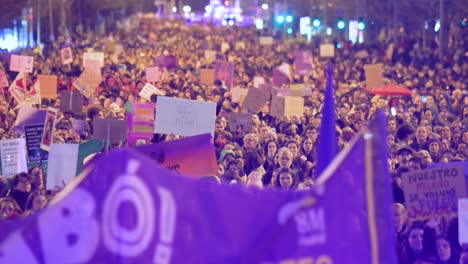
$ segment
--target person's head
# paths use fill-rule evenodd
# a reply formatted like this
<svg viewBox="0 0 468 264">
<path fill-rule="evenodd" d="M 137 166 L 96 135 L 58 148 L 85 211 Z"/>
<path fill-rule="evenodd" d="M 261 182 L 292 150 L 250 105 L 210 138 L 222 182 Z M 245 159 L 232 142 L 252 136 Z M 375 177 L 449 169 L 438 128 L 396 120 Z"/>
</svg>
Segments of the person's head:
<svg viewBox="0 0 468 264">
<path fill-rule="evenodd" d="M 252 151 L 256 149 L 258 145 L 258 138 L 256 134 L 251 133 L 244 136 L 243 142 L 244 140 L 244 149 L 249 150 L 247 151 Z"/>
<path fill-rule="evenodd" d="M 32 188 L 35 190 L 44 190 L 44 178 L 42 169 L 39 167 L 33 167 L 29 169 L 29 173 L 31 178 L 32 184 Z"/>
<path fill-rule="evenodd" d="M 43 192 L 39 191 L 33 191 L 29 196 L 26 203 L 26 208 L 27 210 L 36 211 L 43 209 L 47 204 L 47 198 L 45 194 Z"/>
<path fill-rule="evenodd" d="M 289 148 L 285 147 L 282 147 L 278 152 L 278 160 L 280 167 L 284 168 L 288 168 L 291 167 L 293 160 L 293 154 Z"/>
<path fill-rule="evenodd" d="M 308 138 L 309 138 L 315 143 L 317 139 L 318 135 L 318 131 L 316 127 L 310 126 L 306 129 L 305 137 Z"/>
<path fill-rule="evenodd" d="M 393 206 L 393 224 L 395 232 L 398 233 L 402 231 L 406 225 L 407 224 L 408 216 L 407 211 L 404 205 L 399 203 L 394 203 Z"/>
<path fill-rule="evenodd" d="M 295 178 L 293 171 L 289 168 L 281 168 L 278 172 L 277 178 L 278 178 L 277 182 L 279 188 L 288 190 L 294 187 L 296 183 Z"/>
<path fill-rule="evenodd" d="M 429 152 L 433 158 L 438 157 L 440 153 L 441 145 L 440 141 L 437 139 L 432 139 L 430 140 L 429 141 Z"/>
<path fill-rule="evenodd" d="M 20 191 L 25 192 L 30 192 L 32 187 L 31 182 L 30 176 L 26 173 L 19 173 L 17 174 L 16 174 L 13 180 L 13 188 Z"/>
<path fill-rule="evenodd" d="M 407 240 L 410 251 L 411 250 L 414 252 L 422 252 L 423 248 L 423 242 L 424 230 L 422 226 L 418 225 L 414 225 L 409 229 L 408 234 L 408 236 Z"/>
<path fill-rule="evenodd" d="M 451 140 L 452 134 L 451 128 L 448 126 L 444 126 L 441 131 L 441 138 L 444 139 Z"/>
<path fill-rule="evenodd" d="M 293 158 L 297 157 L 298 153 L 299 153 L 299 149 L 298 145 L 296 141 L 288 141 L 286 144 L 287 148 L 290 150 L 293 155 Z"/>
<path fill-rule="evenodd" d="M 417 155 L 423 159 L 426 164 L 430 164 L 434 162 L 433 161 L 432 157 L 428 151 L 426 150 L 421 150 L 419 151 L 418 151 Z"/>
<path fill-rule="evenodd" d="M 222 177 L 220 176 L 224 175 L 225 171 L 225 167 L 223 162 L 219 162 L 218 161 L 217 166 L 218 177 Z"/>
<path fill-rule="evenodd" d="M 217 121 L 216 119 L 215 126 L 215 132 L 216 134 L 219 133 L 223 132 L 225 128 L 224 127 L 222 121 L 218 119 Z"/>
<path fill-rule="evenodd" d="M 452 254 L 449 240 L 445 237 L 439 236 L 441 237 L 437 237 L 435 243 L 436 241 L 437 259 L 440 261 L 444 263 L 448 262 L 450 259 Z"/>
<path fill-rule="evenodd" d="M 407 166 L 409 165 L 409 162 L 413 155 L 413 153 L 412 149 L 407 146 L 402 146 L 404 147 L 399 148 L 397 152 L 398 158 L 398 163 L 402 165 Z"/>
<path fill-rule="evenodd" d="M 420 143 L 425 143 L 427 141 L 428 133 L 426 126 L 422 125 L 421 125 L 417 127 L 416 132 L 416 138 L 419 144 Z"/>
<path fill-rule="evenodd" d="M 426 166 L 425 162 L 424 161 L 421 157 L 418 156 L 414 156 L 410 159 L 409 166 L 412 170 L 420 170 L 425 168 Z"/>
<path fill-rule="evenodd" d="M 9 197 L 3 197 L 5 198 L 0 198 L 0 220 L 3 220 L 8 219 L 12 217 L 19 216 L 23 213 L 21 209 L 14 199 Z"/>
<path fill-rule="evenodd" d="M 236 178 L 240 177 L 244 174 L 243 171 L 243 166 L 241 161 L 239 160 L 233 160 L 229 162 L 226 168 L 226 173 L 229 173 L 231 177 Z"/>
<path fill-rule="evenodd" d="M 314 144 L 313 140 L 309 138 L 307 138 L 303 140 L 302 144 L 302 148 L 305 153 L 303 154 L 307 154 L 309 153 L 313 150 Z"/>
<path fill-rule="evenodd" d="M 395 144 L 396 143 L 396 139 L 394 135 L 390 134 L 387 136 L 387 142 L 388 146 L 391 146 Z"/>
<path fill-rule="evenodd" d="M 270 157 L 274 157 L 278 150 L 278 143 L 274 140 L 269 140 L 265 145 L 265 150 L 266 156 Z"/>
<path fill-rule="evenodd" d="M 392 133 L 396 133 L 397 129 L 397 121 L 394 119 L 390 119 L 388 122 L 388 129 L 389 133 L 394 134 Z"/>
</svg>

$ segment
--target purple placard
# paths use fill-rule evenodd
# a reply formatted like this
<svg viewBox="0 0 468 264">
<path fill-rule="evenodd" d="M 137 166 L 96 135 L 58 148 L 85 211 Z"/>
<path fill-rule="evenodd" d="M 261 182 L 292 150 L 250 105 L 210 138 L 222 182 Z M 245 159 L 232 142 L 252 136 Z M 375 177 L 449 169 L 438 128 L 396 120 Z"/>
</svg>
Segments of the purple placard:
<svg viewBox="0 0 468 264">
<path fill-rule="evenodd" d="M 295 74 L 303 76 L 312 74 L 312 53 L 309 51 L 296 51 L 295 53 L 294 66 L 295 70 Z"/>
<path fill-rule="evenodd" d="M 215 64 L 215 79 L 223 81 L 227 87 L 232 88 L 233 86 L 234 69 L 234 65 L 232 63 L 225 61 L 217 61 Z"/>
</svg>

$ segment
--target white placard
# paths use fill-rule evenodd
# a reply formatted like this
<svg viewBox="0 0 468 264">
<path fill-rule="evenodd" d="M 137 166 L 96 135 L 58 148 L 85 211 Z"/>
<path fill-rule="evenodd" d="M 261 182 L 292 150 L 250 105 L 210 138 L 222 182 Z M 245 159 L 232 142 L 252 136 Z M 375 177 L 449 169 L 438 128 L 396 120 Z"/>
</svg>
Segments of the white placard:
<svg viewBox="0 0 468 264">
<path fill-rule="evenodd" d="M 25 138 L 15 138 L 17 139 L 0 140 L 0 151 L 2 166 L 2 175 L 8 177 L 12 177 L 16 174 L 22 172 L 28 172 L 26 157 L 26 142 Z"/>
<path fill-rule="evenodd" d="M 459 238 L 459 242 L 461 245 L 466 244 L 468 244 L 468 198 L 463 198 L 458 200 L 458 228 L 459 232 L 458 236 Z"/>
<path fill-rule="evenodd" d="M 323 44 L 321 45 L 320 46 L 320 57 L 334 57 L 335 55 L 335 46 L 332 44 Z"/>
<path fill-rule="evenodd" d="M 85 61 L 88 60 L 95 60 L 99 61 L 100 67 L 103 67 L 104 65 L 104 52 L 85 52 L 83 55 L 83 66 L 85 66 Z"/>
<path fill-rule="evenodd" d="M 139 94 L 139 96 L 147 100 L 147 101 L 151 101 L 151 95 L 155 94 L 158 95 L 164 95 L 164 93 L 160 90 L 150 83 L 146 83 L 144 87 L 142 89 Z"/>
<path fill-rule="evenodd" d="M 214 134 L 215 121 L 216 117 L 216 103 L 201 101 L 176 98 L 166 97 L 163 96 L 158 98 L 157 111 L 156 109 L 155 131 L 156 133 L 180 135 L 181 136 L 192 136 L 207 133 Z"/>
<path fill-rule="evenodd" d="M 48 166 L 46 186 L 46 190 L 52 190 L 56 187 L 62 187 L 67 184 L 68 184 L 75 178 L 77 169 L 78 159 L 79 144 L 52 144 L 50 148 Z"/>
</svg>

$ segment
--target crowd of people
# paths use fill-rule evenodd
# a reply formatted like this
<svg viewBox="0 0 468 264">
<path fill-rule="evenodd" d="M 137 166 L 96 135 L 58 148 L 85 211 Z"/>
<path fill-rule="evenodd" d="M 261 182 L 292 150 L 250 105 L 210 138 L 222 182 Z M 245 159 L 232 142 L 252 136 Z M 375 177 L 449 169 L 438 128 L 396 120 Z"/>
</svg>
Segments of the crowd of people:
<svg viewBox="0 0 468 264">
<path fill-rule="evenodd" d="M 452 41 L 446 55 L 441 58 L 436 42 L 423 49 L 419 39 L 409 35 L 400 36 L 393 53 L 388 52 L 389 41 L 370 45 L 344 43 L 332 59 L 324 59 L 318 56 L 319 42 L 307 42 L 301 39 L 276 40 L 272 46 L 259 45 L 259 31 L 252 27 L 217 27 L 213 25 L 186 25 L 184 21 L 166 20 L 133 17 L 118 24 L 113 31 L 104 36 L 78 33 L 47 44 L 41 49 L 21 50 L 22 54 L 34 56 L 34 70 L 29 79 L 30 86 L 35 82 L 38 74 L 58 75 L 58 91 L 73 91 L 72 84 L 83 70 L 82 54 L 88 50 L 104 51 L 105 62 L 101 72 L 103 81 L 97 88 L 94 100 L 85 100 L 86 110 L 82 115 L 60 112 L 54 136 L 54 143 L 80 143 L 92 138 L 92 120 L 96 118 L 124 118 L 134 102 L 148 102 L 138 94 L 145 84 L 145 68 L 154 65 L 156 57 L 163 55 L 176 55 L 179 68 L 165 71 L 162 80 L 153 84 L 167 96 L 216 102 L 217 106 L 214 140 L 218 162 L 218 179 L 222 182 L 292 190 L 306 190 L 312 187 L 317 176 L 314 170 L 318 156 L 317 147 L 326 80 L 325 63 L 333 61 L 338 144 L 340 149 L 346 146 L 359 131 L 380 110 L 387 112 L 389 133 L 387 141 L 390 151 L 389 164 L 394 200 L 394 225 L 400 263 L 468 263 L 468 256 L 458 242 L 457 233 L 453 229 L 457 222 L 434 219 L 428 221 L 411 223 L 405 208 L 404 191 L 401 187 L 401 177 L 406 172 L 425 168 L 432 163 L 463 161 L 468 157 L 468 98 L 467 87 L 468 73 L 467 38 Z M 228 85 L 217 79 L 213 85 L 200 84 L 200 69 L 213 68 L 213 63 L 206 60 L 203 52 L 208 49 L 218 50 L 218 57 L 235 64 L 233 87 L 252 88 L 254 76 L 259 76 L 271 83 L 273 68 L 283 63 L 293 64 L 295 51 L 308 50 L 313 52 L 313 70 L 306 76 L 293 75 L 290 83 L 305 83 L 313 92 L 305 97 L 304 115 L 278 118 L 269 115 L 267 104 L 259 113 L 252 113 L 252 130 L 229 130 L 226 114 L 242 111 L 239 103 L 233 102 Z M 0 177 L 0 219 L 8 219 L 33 213 L 44 208 L 53 192 L 45 191 L 44 174 L 40 167 L 33 167 L 27 172 L 21 173 L 10 179 Z M 383 63 L 385 81 L 407 87 L 412 92 L 411 96 L 397 98 L 393 114 L 388 104 L 392 98 L 373 95 L 365 86 L 364 64 Z M 12 131 L 18 111 L 17 103 L 10 96 L 6 87 L 0 100 L 0 138 L 7 139 L 22 136 Z M 9 71 L 9 52 L 1 50 L 0 63 L 12 82 L 18 73 Z M 70 65 L 62 65 L 60 49 L 68 46 L 73 50 L 74 60 Z M 88 126 L 85 132 L 74 131 L 69 120 L 73 118 L 86 120 Z M 152 143 L 177 139 L 177 136 L 155 134 Z M 43 99 L 40 108 L 59 106 L 60 101 Z M 356 53 L 366 50 L 369 56 L 356 58 Z M 219 51 L 224 42 L 230 45 L 229 50 Z M 235 42 L 244 41 L 244 47 L 235 48 Z M 157 104 L 157 96 L 152 96 L 152 101 Z"/>
</svg>

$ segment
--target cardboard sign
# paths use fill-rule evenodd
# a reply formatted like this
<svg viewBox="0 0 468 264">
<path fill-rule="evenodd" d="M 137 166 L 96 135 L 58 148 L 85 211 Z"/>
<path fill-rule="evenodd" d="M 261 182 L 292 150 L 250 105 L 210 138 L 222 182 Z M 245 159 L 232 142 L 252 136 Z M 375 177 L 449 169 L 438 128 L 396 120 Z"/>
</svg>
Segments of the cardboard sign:
<svg viewBox="0 0 468 264">
<path fill-rule="evenodd" d="M 155 127 L 155 133 L 170 134 L 185 136 L 192 136 L 207 133 L 214 134 L 215 121 L 216 117 L 216 103 L 167 97 L 159 97 L 156 114 Z"/>
<path fill-rule="evenodd" d="M 3 176 L 9 177 L 13 177 L 15 174 L 28 171 L 26 160 L 26 155 L 25 151 L 26 147 L 26 143 L 25 138 L 15 138 L 17 139 L 0 140 L 0 152 L 1 158 L 2 172 Z"/>
<path fill-rule="evenodd" d="M 25 73 L 21 72 L 20 72 L 16 77 L 14 81 L 11 84 L 8 90 L 15 100 L 20 104 L 24 101 L 25 101 L 26 97 L 27 90 L 25 78 Z"/>
<path fill-rule="evenodd" d="M 0 70 L 0 88 L 7 87 L 9 86 L 8 79 L 5 72 L 6 71 Z"/>
<path fill-rule="evenodd" d="M 84 61 L 84 69 L 94 73 L 98 78 L 100 80 L 102 79 L 101 70 L 101 66 L 100 61 L 93 59 L 86 59 L 88 60 Z"/>
<path fill-rule="evenodd" d="M 40 148 L 41 144 L 42 136 L 43 136 L 44 124 L 37 124 L 35 125 L 30 125 L 24 126 L 24 130 L 26 142 L 26 145 L 28 161 L 30 163 L 40 162 L 42 160 L 48 160 L 48 153 Z"/>
<path fill-rule="evenodd" d="M 384 65 L 380 63 L 378 64 L 369 64 L 364 66 L 366 81 L 366 89 L 370 90 L 377 87 L 384 85 L 383 66 Z"/>
<path fill-rule="evenodd" d="M 335 46 L 332 44 L 324 44 L 320 45 L 320 57 L 335 57 Z"/>
<path fill-rule="evenodd" d="M 74 60 L 73 53 L 72 49 L 69 47 L 65 48 L 60 50 L 60 51 L 62 63 L 65 65 L 67 64 L 71 64 L 73 61 Z"/>
<path fill-rule="evenodd" d="M 149 82 L 156 82 L 160 81 L 161 77 L 161 72 L 159 68 L 160 67 L 147 67 L 145 71 L 146 79 Z"/>
<path fill-rule="evenodd" d="M 402 175 L 402 185 L 405 195 L 405 201 L 409 216 L 411 220 L 427 220 L 434 216 L 454 216 L 458 213 L 457 206 L 459 198 L 466 197 L 465 182 L 462 165 L 456 165 L 449 164 L 436 168 L 421 170 L 415 170 Z"/>
<path fill-rule="evenodd" d="M 10 66 L 10 71 L 31 73 L 33 72 L 34 62 L 34 57 L 30 56 L 11 55 Z"/>
<path fill-rule="evenodd" d="M 55 127 L 57 116 L 57 110 L 53 108 L 49 107 L 47 110 L 47 114 L 44 126 L 42 139 L 41 142 L 40 148 L 46 151 L 50 151 L 50 147 L 53 142 Z"/>
<path fill-rule="evenodd" d="M 80 115 L 83 111 L 83 102 L 84 100 L 83 95 L 77 92 L 61 92 L 60 95 L 60 108 L 59 108 L 61 112 L 66 112 L 68 111 L 74 113 L 72 114 Z"/>
<path fill-rule="evenodd" d="M 244 132 L 250 132 L 252 127 L 253 122 L 252 121 L 252 114 L 244 113 L 228 113 L 227 118 L 230 131 L 233 132 L 241 130 Z"/>
<path fill-rule="evenodd" d="M 149 141 L 153 136 L 154 129 L 155 125 L 155 104 L 151 103 L 142 104 L 140 103 L 134 103 L 132 108 L 133 112 L 131 113 L 127 113 L 128 135 L 128 145 L 131 146 L 135 145 L 138 139 L 144 139 Z"/>
<path fill-rule="evenodd" d="M 108 141 L 113 144 L 127 141 L 127 123 L 125 120 L 109 119 L 103 119 L 99 118 L 93 120 L 93 138 Z"/>
<path fill-rule="evenodd" d="M 213 69 L 201 69 L 200 74 L 200 83 L 203 84 L 208 85 L 212 85 L 214 84 L 215 76 L 215 70 Z"/>
<path fill-rule="evenodd" d="M 73 84 L 73 86 L 89 99 L 93 96 L 95 92 L 101 81 L 101 79 L 93 72 L 89 70 L 85 70 L 80 76 Z"/>
<path fill-rule="evenodd" d="M 53 190 L 57 187 L 62 187 L 70 183 L 75 178 L 77 169 L 78 154 L 79 148 L 79 144 L 52 144 L 50 148 L 46 184 L 46 190 Z"/>
<path fill-rule="evenodd" d="M 299 97 L 285 96 L 287 97 L 279 96 L 274 96 L 272 99 L 270 111 L 270 115 L 280 118 L 284 116 L 289 117 L 295 116 L 299 117 L 303 116 L 304 112 L 304 98 Z"/>
<path fill-rule="evenodd" d="M 150 83 L 146 83 L 144 87 L 142 89 L 139 94 L 139 96 L 145 99 L 149 102 L 151 101 L 151 97 L 154 93 L 155 94 L 160 96 L 165 94 L 160 90 Z"/>
<path fill-rule="evenodd" d="M 94 60 L 99 61 L 99 66 L 102 67 L 104 66 L 104 52 L 85 52 L 83 55 L 83 66 L 86 67 L 87 63 L 86 61 L 89 60 Z"/>
<path fill-rule="evenodd" d="M 262 46 L 269 46 L 273 45 L 274 41 L 273 37 L 269 36 L 267 37 L 263 36 L 265 37 L 259 37 L 259 44 Z"/>
<path fill-rule="evenodd" d="M 259 76 L 255 76 L 253 80 L 253 87 L 258 88 L 260 88 L 260 86 L 266 83 L 264 78 Z"/>
<path fill-rule="evenodd" d="M 240 88 L 241 87 L 236 87 L 230 90 L 232 98 L 232 102 L 235 103 L 240 103 L 242 106 L 243 100 L 244 102 L 246 95 L 247 97 L 248 89 Z"/>
<path fill-rule="evenodd" d="M 269 93 L 263 90 L 255 88 L 250 88 L 252 89 L 248 89 L 248 92 L 246 97 L 243 103 L 242 104 L 242 109 L 245 110 L 249 110 L 255 113 L 259 112 L 269 100 Z"/>
<path fill-rule="evenodd" d="M 217 52 L 214 50 L 205 50 L 204 52 L 204 56 L 206 61 L 208 64 L 212 63 L 216 60 L 216 56 Z"/>
<path fill-rule="evenodd" d="M 468 198 L 463 198 L 458 200 L 458 236 L 459 242 L 461 245 L 466 244 L 468 244 Z"/>
<path fill-rule="evenodd" d="M 57 97 L 57 76 L 55 75 L 38 75 L 38 81 L 40 85 L 41 93 L 41 98 L 50 99 L 56 99 Z"/>
</svg>

